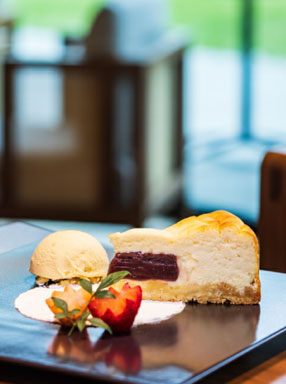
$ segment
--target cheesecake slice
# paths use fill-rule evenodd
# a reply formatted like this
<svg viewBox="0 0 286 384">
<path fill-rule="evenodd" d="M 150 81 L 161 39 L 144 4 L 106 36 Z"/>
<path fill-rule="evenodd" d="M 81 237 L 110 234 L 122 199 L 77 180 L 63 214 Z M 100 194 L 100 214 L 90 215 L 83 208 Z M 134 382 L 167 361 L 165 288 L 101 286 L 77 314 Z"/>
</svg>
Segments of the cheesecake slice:
<svg viewBox="0 0 286 384">
<path fill-rule="evenodd" d="M 194 301 L 202 303 L 257 304 L 260 300 L 259 259 L 259 245 L 255 233 L 236 216 L 226 211 L 216 211 L 211 213 L 187 218 L 163 230 L 151 229 L 133 229 L 120 233 L 115 233 L 108 236 L 115 249 L 115 256 L 110 264 L 108 273 L 124 270 L 131 272 L 128 278 L 121 281 L 117 285 L 123 285 L 127 280 L 130 285 L 141 285 L 143 292 L 143 299 L 166 301 Z"/>
</svg>

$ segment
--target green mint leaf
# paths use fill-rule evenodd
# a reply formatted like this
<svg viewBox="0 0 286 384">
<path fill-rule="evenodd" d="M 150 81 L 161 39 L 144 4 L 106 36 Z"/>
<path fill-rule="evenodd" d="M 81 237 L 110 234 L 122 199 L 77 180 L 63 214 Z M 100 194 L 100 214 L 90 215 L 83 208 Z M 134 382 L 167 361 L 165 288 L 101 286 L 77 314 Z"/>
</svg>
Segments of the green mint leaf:
<svg viewBox="0 0 286 384">
<path fill-rule="evenodd" d="M 95 297 L 102 299 L 109 298 L 115 299 L 115 295 L 110 292 L 107 290 L 102 290 L 104 291 L 100 291 L 95 293 Z"/>
<path fill-rule="evenodd" d="M 97 292 L 98 292 L 114 284 L 122 279 L 130 273 L 127 271 L 118 271 L 120 272 L 115 272 L 110 274 L 103 279 L 96 291 Z"/>
<path fill-rule="evenodd" d="M 85 322 L 85 320 L 81 318 L 79 318 L 76 323 L 76 325 L 80 332 L 82 332 L 84 329 L 86 325 Z"/>
<path fill-rule="evenodd" d="M 64 312 L 67 317 L 68 315 L 68 308 L 67 303 L 63 300 L 58 298 L 52 297 L 52 299 L 54 303 L 55 306 L 60 309 Z"/>
<path fill-rule="evenodd" d="M 70 313 L 69 311 L 69 316 L 74 316 L 80 312 L 80 310 L 78 309 L 73 309 Z"/>
<path fill-rule="evenodd" d="M 61 312 L 62 313 L 59 313 L 55 314 L 55 318 L 58 319 L 62 319 L 66 318 L 66 314 Z"/>
<path fill-rule="evenodd" d="M 91 318 L 89 321 L 92 325 L 98 327 L 102 328 L 106 330 L 111 334 L 112 334 L 112 331 L 109 325 L 102 320 L 98 318 Z"/>
<path fill-rule="evenodd" d="M 89 311 L 87 312 L 83 312 L 81 316 L 80 317 L 81 319 L 86 320 L 87 318 L 91 313 Z"/>
<path fill-rule="evenodd" d="M 92 294 L 92 283 L 91 285 L 90 281 L 84 279 L 80 279 L 80 283 L 81 287 L 89 293 Z"/>
</svg>

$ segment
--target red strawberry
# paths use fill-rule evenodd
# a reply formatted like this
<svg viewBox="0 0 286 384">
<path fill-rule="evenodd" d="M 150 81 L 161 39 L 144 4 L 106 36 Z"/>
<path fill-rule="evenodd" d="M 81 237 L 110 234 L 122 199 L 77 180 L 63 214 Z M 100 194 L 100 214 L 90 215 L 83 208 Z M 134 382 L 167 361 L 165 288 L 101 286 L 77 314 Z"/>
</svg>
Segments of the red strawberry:
<svg viewBox="0 0 286 384">
<path fill-rule="evenodd" d="M 131 328 L 141 303 L 142 297 L 142 290 L 140 286 L 136 286 L 131 288 L 127 282 L 123 287 L 120 292 L 116 291 L 114 288 L 110 287 L 109 291 L 115 295 L 115 299 L 111 298 L 101 299 L 97 298 L 93 298 L 89 305 L 89 309 L 94 317 L 98 317 L 107 323 L 111 328 L 114 333 L 120 333 L 129 331 Z"/>
</svg>

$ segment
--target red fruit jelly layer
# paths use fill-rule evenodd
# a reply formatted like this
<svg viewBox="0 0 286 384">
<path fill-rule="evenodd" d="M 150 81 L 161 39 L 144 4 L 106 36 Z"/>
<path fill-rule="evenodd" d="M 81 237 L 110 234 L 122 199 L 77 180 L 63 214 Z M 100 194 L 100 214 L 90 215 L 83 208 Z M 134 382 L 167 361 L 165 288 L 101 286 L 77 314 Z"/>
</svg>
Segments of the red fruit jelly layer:
<svg viewBox="0 0 286 384">
<path fill-rule="evenodd" d="M 117 253 L 113 259 L 110 264 L 108 273 L 111 273 L 124 270 L 131 272 L 127 277 L 129 279 L 143 280 L 156 279 L 170 281 L 176 281 L 178 277 L 179 272 L 177 262 L 177 257 L 172 254 L 165 254 L 161 253 L 159 254 L 135 252 L 130 252 L 126 253 Z"/>
</svg>

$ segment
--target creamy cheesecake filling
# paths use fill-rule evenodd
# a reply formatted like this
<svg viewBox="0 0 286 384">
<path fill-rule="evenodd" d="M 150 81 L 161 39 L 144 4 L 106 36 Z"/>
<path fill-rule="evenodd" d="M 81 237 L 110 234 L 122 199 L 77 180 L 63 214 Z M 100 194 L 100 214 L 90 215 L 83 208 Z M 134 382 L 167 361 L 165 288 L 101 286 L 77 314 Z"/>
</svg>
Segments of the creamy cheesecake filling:
<svg viewBox="0 0 286 384">
<path fill-rule="evenodd" d="M 143 280 L 147 280 L 152 279 L 156 280 L 175 281 L 178 279 L 179 272 L 176 255 L 170 254 L 157 253 L 159 254 L 136 252 L 126 252 L 124 253 L 117 253 L 111 262 L 108 273 L 111 273 L 124 270 L 129 271 L 128 279 Z"/>
</svg>

